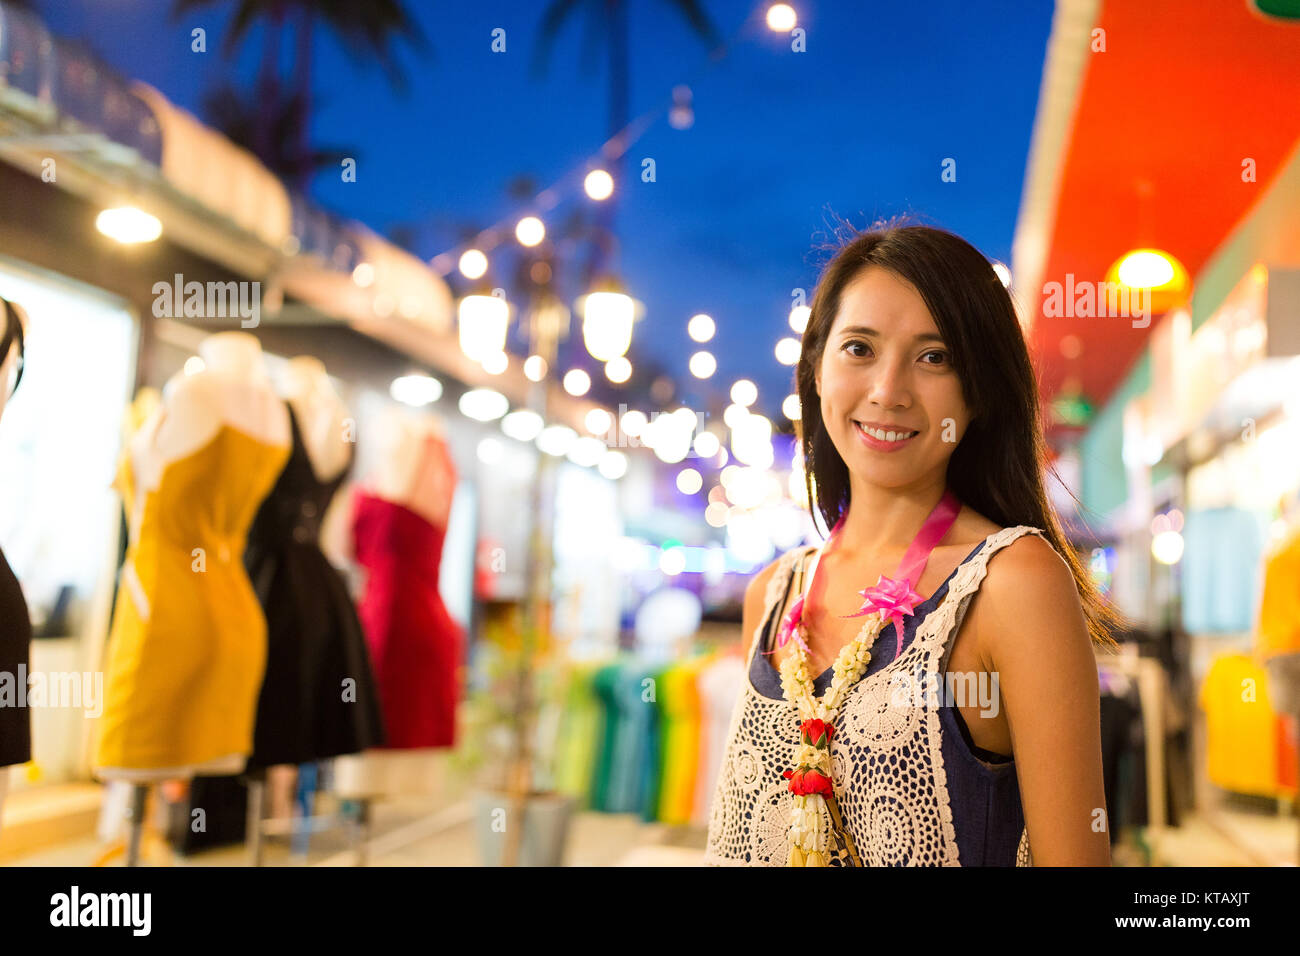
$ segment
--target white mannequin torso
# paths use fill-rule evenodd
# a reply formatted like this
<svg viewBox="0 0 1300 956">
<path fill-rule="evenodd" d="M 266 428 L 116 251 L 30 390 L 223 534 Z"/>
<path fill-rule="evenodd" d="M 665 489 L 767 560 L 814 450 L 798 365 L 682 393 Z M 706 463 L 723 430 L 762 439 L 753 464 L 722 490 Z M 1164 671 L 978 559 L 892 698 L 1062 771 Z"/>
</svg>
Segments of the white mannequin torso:
<svg viewBox="0 0 1300 956">
<path fill-rule="evenodd" d="M 205 369 L 190 375 L 179 373 L 165 385 L 161 407 L 131 440 L 130 450 L 138 497 L 157 486 L 167 466 L 207 445 L 222 426 L 228 425 L 268 445 L 290 446 L 291 432 L 287 413 L 271 386 L 257 339 L 243 332 L 223 332 L 209 337 L 199 346 Z"/>
<path fill-rule="evenodd" d="M 283 378 L 283 394 L 293 410 L 306 451 L 316 477 L 320 482 L 328 482 L 338 477 L 349 465 L 353 451 L 346 430 L 349 412 L 333 385 L 322 363 L 311 356 L 299 356 L 289 360 Z"/>
<path fill-rule="evenodd" d="M 392 409 L 380 424 L 380 454 L 369 483 L 377 496 L 408 508 L 439 528 L 445 527 L 450 509 L 456 477 L 447 449 L 442 424 L 433 414 L 415 416 L 403 410 Z"/>
</svg>

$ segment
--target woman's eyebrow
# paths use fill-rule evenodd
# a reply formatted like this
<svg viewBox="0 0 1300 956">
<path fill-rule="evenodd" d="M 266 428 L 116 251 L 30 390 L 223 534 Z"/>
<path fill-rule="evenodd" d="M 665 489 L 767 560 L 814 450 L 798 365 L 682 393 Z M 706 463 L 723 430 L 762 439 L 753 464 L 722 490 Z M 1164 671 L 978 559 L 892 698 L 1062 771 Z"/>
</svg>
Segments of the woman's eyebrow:
<svg viewBox="0 0 1300 956">
<path fill-rule="evenodd" d="M 867 326 L 855 325 L 844 328 L 840 332 L 841 335 L 857 334 L 872 337 L 877 337 L 881 334 L 876 330 Z M 914 337 L 912 341 L 917 343 L 932 341 L 942 343 L 944 342 L 943 337 L 935 332 L 927 332 Z"/>
</svg>

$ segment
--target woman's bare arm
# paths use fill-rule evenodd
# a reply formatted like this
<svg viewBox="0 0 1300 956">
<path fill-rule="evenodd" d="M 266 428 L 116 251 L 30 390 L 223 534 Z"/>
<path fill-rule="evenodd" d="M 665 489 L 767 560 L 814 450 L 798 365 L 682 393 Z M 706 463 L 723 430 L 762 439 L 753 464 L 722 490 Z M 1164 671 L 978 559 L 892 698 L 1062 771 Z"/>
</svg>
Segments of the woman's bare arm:
<svg viewBox="0 0 1300 956">
<path fill-rule="evenodd" d="M 1047 542 L 1032 534 L 1010 544 L 992 560 L 971 614 L 980 618 L 975 629 L 984 664 L 996 676 L 1009 728 L 1033 861 L 1035 866 L 1110 866 L 1109 817 L 1105 803 L 1100 742 L 1099 687 L 1096 663 L 1074 580 L 1066 564 Z"/>
</svg>

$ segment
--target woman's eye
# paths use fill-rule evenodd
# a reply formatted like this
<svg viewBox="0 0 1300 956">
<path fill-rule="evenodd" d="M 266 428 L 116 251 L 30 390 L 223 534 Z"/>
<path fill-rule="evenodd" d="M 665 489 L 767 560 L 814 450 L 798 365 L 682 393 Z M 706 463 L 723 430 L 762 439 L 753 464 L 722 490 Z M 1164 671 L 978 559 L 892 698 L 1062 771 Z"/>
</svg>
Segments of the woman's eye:
<svg viewBox="0 0 1300 956">
<path fill-rule="evenodd" d="M 948 363 L 948 357 L 947 353 L 941 350 L 931 350 L 923 354 L 922 358 L 925 364 L 931 364 L 936 365 Z"/>
<path fill-rule="evenodd" d="M 855 357 L 864 357 L 870 350 L 868 345 L 862 341 L 852 340 L 844 344 L 842 349 Z"/>
</svg>

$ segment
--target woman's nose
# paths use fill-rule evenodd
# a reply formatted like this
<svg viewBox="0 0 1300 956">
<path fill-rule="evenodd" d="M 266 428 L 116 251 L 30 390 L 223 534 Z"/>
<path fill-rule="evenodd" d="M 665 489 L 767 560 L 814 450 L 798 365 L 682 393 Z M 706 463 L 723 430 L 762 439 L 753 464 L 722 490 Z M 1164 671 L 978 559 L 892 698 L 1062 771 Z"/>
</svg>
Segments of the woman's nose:
<svg viewBox="0 0 1300 956">
<path fill-rule="evenodd" d="M 906 407 L 910 406 L 910 383 L 908 370 L 900 363 L 879 363 L 873 370 L 869 398 L 872 403 L 883 408 Z"/>
</svg>

